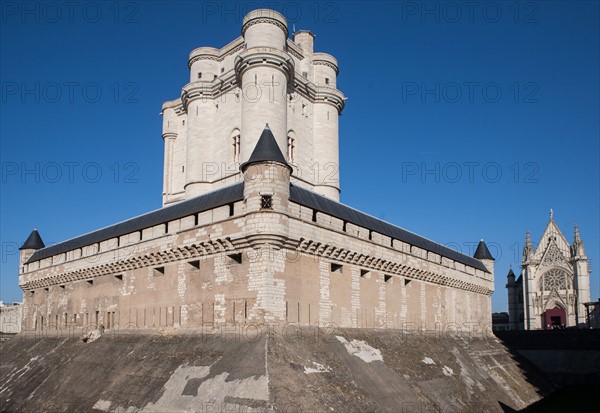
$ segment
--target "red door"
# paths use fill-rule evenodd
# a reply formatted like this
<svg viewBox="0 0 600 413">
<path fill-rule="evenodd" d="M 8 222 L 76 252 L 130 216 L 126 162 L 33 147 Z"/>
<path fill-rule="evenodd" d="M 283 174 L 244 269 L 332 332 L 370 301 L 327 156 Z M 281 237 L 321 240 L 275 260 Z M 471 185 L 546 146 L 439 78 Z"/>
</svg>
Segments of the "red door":
<svg viewBox="0 0 600 413">
<path fill-rule="evenodd" d="M 546 310 L 544 320 L 545 318 L 545 322 L 544 329 L 558 329 L 566 327 L 566 318 L 565 309 L 555 306 L 554 308 Z"/>
</svg>

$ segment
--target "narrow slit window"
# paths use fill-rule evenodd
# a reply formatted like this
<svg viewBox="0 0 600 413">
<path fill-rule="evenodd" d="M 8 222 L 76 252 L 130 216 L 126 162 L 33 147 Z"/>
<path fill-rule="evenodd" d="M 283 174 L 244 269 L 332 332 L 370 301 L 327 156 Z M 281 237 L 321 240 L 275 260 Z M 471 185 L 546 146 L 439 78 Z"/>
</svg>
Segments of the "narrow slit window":
<svg viewBox="0 0 600 413">
<path fill-rule="evenodd" d="M 312 222 L 317 222 L 317 210 L 313 210 L 312 218 Z"/>
<path fill-rule="evenodd" d="M 197 76 L 198 79 L 201 79 L 202 77 L 202 73 L 198 73 Z"/>
<path fill-rule="evenodd" d="M 294 163 L 295 153 L 295 149 L 296 145 L 294 137 L 288 136 L 288 148 L 287 146 L 288 152 L 288 160 L 290 163 Z"/>
<path fill-rule="evenodd" d="M 230 203 L 229 206 L 229 217 L 234 216 L 234 203 Z"/>
<path fill-rule="evenodd" d="M 330 81 L 329 78 L 326 77 L 325 80 L 325 84 L 329 85 Z"/>
<path fill-rule="evenodd" d="M 233 143 L 232 141 L 233 148 L 233 162 L 236 163 L 240 162 L 240 158 L 241 148 L 240 144 L 241 140 L 241 136 L 239 134 L 232 137 Z"/>
</svg>

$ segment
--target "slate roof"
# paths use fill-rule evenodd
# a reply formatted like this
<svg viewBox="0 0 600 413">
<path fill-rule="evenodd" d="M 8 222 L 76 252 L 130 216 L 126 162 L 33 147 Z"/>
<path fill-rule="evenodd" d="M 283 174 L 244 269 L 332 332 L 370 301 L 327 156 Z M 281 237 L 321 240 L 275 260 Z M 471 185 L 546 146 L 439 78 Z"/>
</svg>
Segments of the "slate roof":
<svg viewBox="0 0 600 413">
<path fill-rule="evenodd" d="M 480 270 L 490 273 L 483 263 L 477 259 L 463 254 L 430 240 L 415 234 L 409 231 L 373 217 L 369 215 L 303 188 L 290 183 L 290 200 L 294 202 L 322 212 L 351 223 L 377 232 L 395 239 L 435 253 L 450 259 Z"/>
<path fill-rule="evenodd" d="M 236 184 L 169 206 L 139 216 L 77 237 L 36 251 L 27 262 L 34 262 L 45 258 L 106 240 L 154 226 L 197 213 L 235 202 L 243 200 L 243 181 Z"/>
<path fill-rule="evenodd" d="M 474 254 L 474 258 L 476 258 L 480 260 L 483 259 L 494 260 L 487 246 L 483 240 L 481 240 L 478 245 Z"/>
<path fill-rule="evenodd" d="M 33 230 L 28 237 L 24 243 L 20 248 L 20 250 L 29 249 L 39 250 L 40 249 L 45 247 L 45 245 L 37 229 L 33 229 Z"/>
<path fill-rule="evenodd" d="M 291 166 L 287 162 L 278 145 L 272 132 L 267 123 L 249 159 L 240 166 L 241 171 L 243 171 L 252 164 L 268 161 L 273 161 L 281 163 L 288 167 L 288 169 L 292 170 Z"/>
<path fill-rule="evenodd" d="M 238 201 L 243 200 L 243 181 L 231 186 L 163 208 L 148 213 L 48 247 L 38 249 L 27 262 L 34 262 L 55 255 L 130 233 L 138 231 L 177 219 Z M 290 200 L 297 203 L 343 220 L 415 246 L 483 271 L 489 272 L 482 262 L 475 258 L 470 257 L 442 245 L 347 206 L 290 183 Z"/>
</svg>

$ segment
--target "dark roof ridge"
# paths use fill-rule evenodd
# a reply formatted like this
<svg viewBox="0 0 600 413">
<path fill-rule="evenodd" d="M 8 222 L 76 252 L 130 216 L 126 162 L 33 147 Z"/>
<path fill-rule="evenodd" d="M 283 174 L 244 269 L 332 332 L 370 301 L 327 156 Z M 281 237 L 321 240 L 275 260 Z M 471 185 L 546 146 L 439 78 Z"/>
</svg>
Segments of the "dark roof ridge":
<svg viewBox="0 0 600 413">
<path fill-rule="evenodd" d="M 86 233 L 38 250 L 31 257 L 26 263 L 37 261 L 58 254 L 130 233 L 148 228 L 170 221 L 238 201 L 243 199 L 243 182 L 238 182 L 199 196 L 157 209 L 99 229 Z"/>
<path fill-rule="evenodd" d="M 425 250 L 430 251 L 469 266 L 483 271 L 489 274 L 489 271 L 481 261 L 475 258 L 461 253 L 427 238 L 419 235 L 396 225 L 380 219 L 349 206 L 325 197 L 310 190 L 290 183 L 290 200 L 336 217 L 346 221 L 366 228 Z"/>
</svg>

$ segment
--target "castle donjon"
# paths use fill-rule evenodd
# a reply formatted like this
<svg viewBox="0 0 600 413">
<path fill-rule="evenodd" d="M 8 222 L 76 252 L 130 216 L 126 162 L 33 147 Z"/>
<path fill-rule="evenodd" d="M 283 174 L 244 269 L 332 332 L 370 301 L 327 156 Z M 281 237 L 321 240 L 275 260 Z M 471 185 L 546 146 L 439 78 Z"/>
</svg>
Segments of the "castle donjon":
<svg viewBox="0 0 600 413">
<path fill-rule="evenodd" d="M 290 40 L 286 18 L 273 10 L 259 9 L 245 16 L 239 37 L 222 48 L 201 47 L 192 51 L 188 63 L 191 77 L 178 98 L 163 104 L 164 180 L 162 208 L 46 248 L 39 233 L 35 229 L 21 248 L 19 284 L 24 294 L 23 329 L 82 327 L 126 328 L 193 327 L 208 324 L 268 323 L 329 324 L 360 328 L 411 328 L 434 329 L 453 323 L 455 329 L 467 324 L 472 328 L 489 328 L 494 280 L 494 259 L 482 240 L 472 258 L 340 203 L 338 121 L 345 104 L 344 94 L 337 89 L 338 62 L 332 55 L 314 51 L 314 35 L 307 31 L 297 31 Z M 556 248 L 566 248 L 560 238 Z"/>
</svg>

